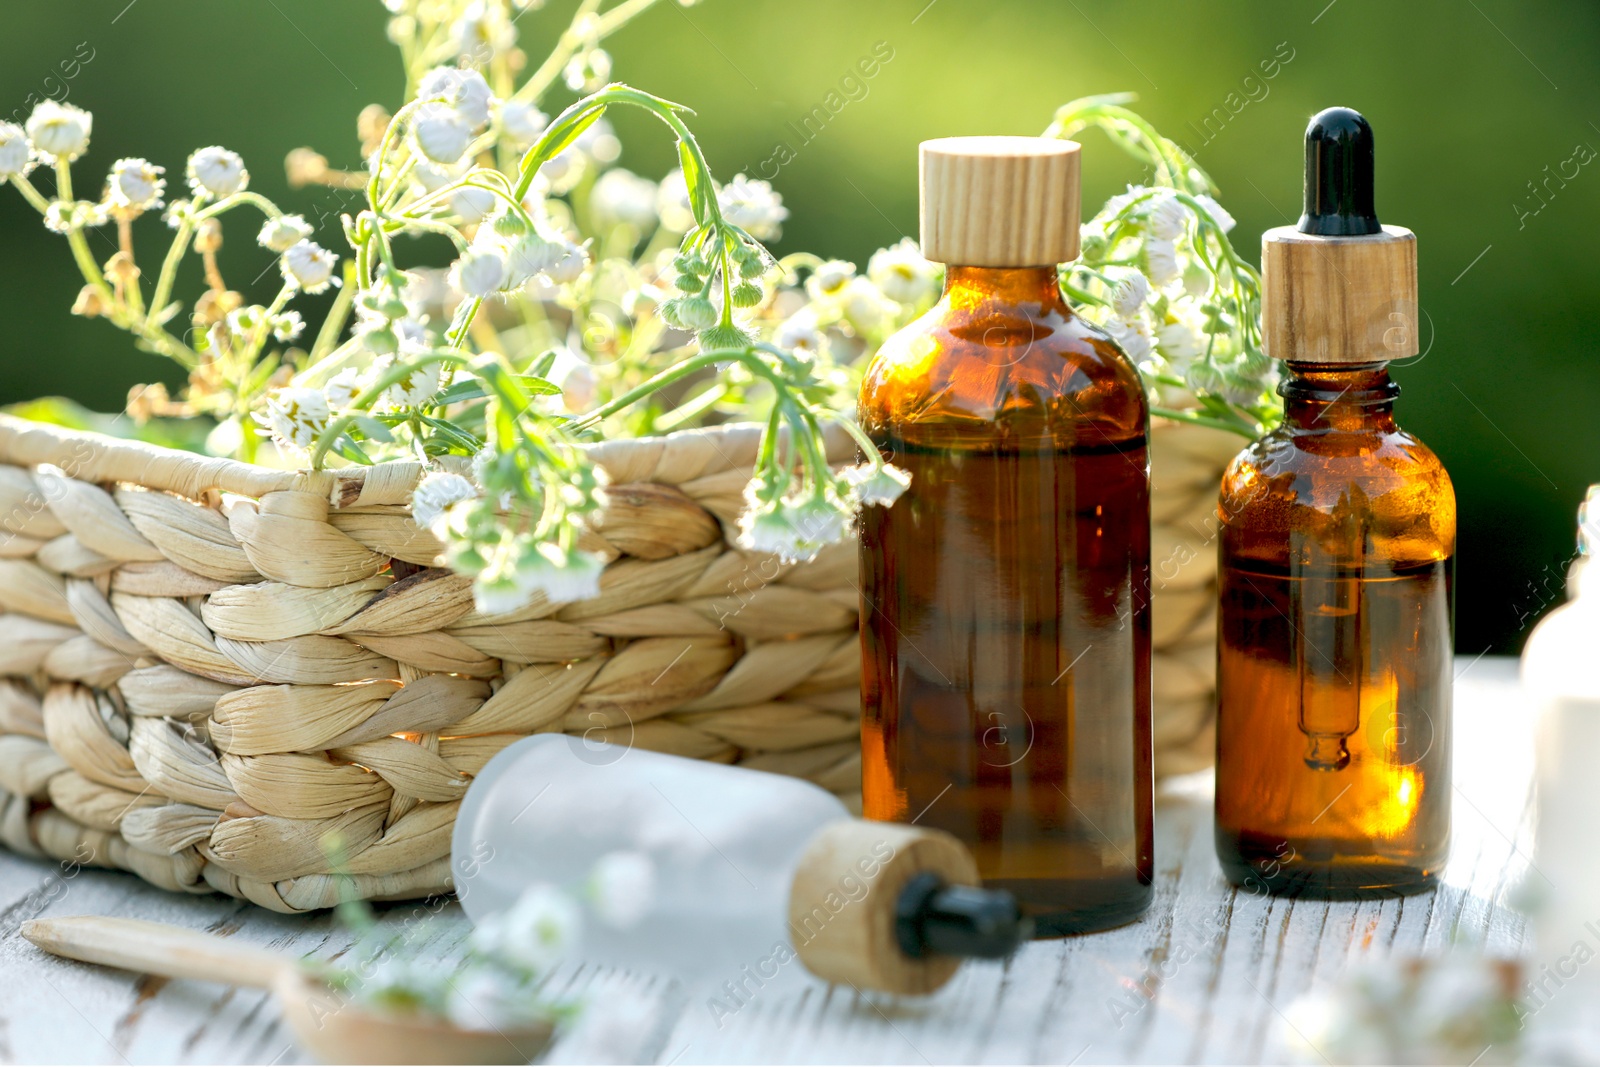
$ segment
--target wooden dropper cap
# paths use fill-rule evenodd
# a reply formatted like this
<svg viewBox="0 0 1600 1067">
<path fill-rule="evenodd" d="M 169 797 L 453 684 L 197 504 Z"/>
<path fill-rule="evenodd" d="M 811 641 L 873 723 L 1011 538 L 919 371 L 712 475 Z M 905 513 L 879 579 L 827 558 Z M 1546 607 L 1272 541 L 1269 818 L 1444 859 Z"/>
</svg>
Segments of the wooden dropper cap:
<svg viewBox="0 0 1600 1067">
<path fill-rule="evenodd" d="M 1029 936 L 1032 928 L 1009 893 L 983 890 L 975 861 L 966 847 L 948 833 L 908 825 L 850 819 L 828 825 L 809 842 L 791 885 L 788 933 L 805 968 L 827 981 L 901 995 L 923 995 L 937 990 L 955 974 L 964 958 L 1003 958 Z"/>
<path fill-rule="evenodd" d="M 930 260 L 951 265 L 1002 268 L 1052 266 L 1075 259 L 1078 255 L 1080 210 L 1079 145 L 1070 141 L 1034 137 L 986 136 L 942 138 L 923 142 L 920 147 L 921 244 L 923 254 Z"/>
<path fill-rule="evenodd" d="M 1371 128 L 1360 114 L 1348 108 L 1330 108 L 1315 116 L 1306 130 L 1305 210 L 1297 226 L 1269 229 L 1262 238 L 1262 329 L 1265 354 L 1281 360 L 1322 364 L 1368 363 L 1405 358 L 1419 352 L 1416 241 L 1411 230 L 1379 224 L 1374 207 L 1374 142 Z"/>
</svg>

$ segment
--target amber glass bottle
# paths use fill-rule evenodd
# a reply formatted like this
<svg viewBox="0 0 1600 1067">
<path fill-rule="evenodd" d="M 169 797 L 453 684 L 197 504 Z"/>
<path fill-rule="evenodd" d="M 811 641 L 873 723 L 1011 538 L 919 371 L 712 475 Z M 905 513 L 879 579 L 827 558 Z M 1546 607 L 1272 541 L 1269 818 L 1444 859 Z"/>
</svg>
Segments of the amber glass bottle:
<svg viewBox="0 0 1600 1067">
<path fill-rule="evenodd" d="M 930 312 L 886 343 L 866 371 L 860 399 L 860 422 L 887 460 L 912 473 L 910 488 L 893 507 L 866 509 L 861 532 L 865 815 L 946 829 L 971 846 L 987 885 L 1013 891 L 1042 934 L 1081 932 L 1137 918 L 1149 902 L 1152 871 L 1152 789 L 1149 592 L 1148 410 L 1137 372 L 1105 334 L 1075 315 L 1061 297 L 1055 264 L 1077 255 L 1076 144 L 1025 138 L 959 138 L 923 145 L 923 243 L 928 256 L 948 263 L 944 297 Z"/>
<path fill-rule="evenodd" d="M 1415 353 L 1415 240 L 1408 230 L 1379 226 L 1372 209 L 1372 131 L 1356 112 L 1330 108 L 1308 130 L 1307 210 L 1298 227 L 1269 231 L 1263 242 L 1263 325 L 1268 354 L 1285 360 L 1283 425 L 1236 457 L 1221 488 L 1218 763 L 1215 810 L 1217 853 L 1230 880 L 1249 889 L 1327 896 L 1380 896 L 1420 891 L 1435 884 L 1450 841 L 1451 574 L 1455 537 L 1455 503 L 1450 479 L 1434 453 L 1395 424 L 1392 407 L 1400 389 L 1389 378 L 1386 361 Z"/>
</svg>

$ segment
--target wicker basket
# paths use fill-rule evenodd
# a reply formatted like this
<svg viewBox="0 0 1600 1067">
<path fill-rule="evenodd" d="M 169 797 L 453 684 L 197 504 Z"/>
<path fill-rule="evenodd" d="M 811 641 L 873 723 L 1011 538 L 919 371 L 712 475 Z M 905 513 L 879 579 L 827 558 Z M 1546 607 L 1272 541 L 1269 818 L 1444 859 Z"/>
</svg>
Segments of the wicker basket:
<svg viewBox="0 0 1600 1067">
<path fill-rule="evenodd" d="M 0 842 L 18 852 L 128 870 L 172 891 L 228 893 L 285 913 L 325 908 L 338 901 L 325 843 L 335 832 L 359 894 L 372 899 L 413 898 L 448 889 L 450 825 L 467 783 L 493 754 L 525 734 L 553 730 L 806 777 L 848 798 L 859 790 L 856 548 L 841 544 L 801 567 L 731 549 L 725 534 L 740 511 L 760 429 L 738 426 L 594 446 L 589 453 L 611 479 L 611 504 L 589 546 L 610 556 L 599 599 L 487 618 L 474 613 L 469 581 L 433 566 L 439 545 L 411 522 L 405 505 L 421 468 L 408 462 L 308 475 L 272 470 L 0 417 Z M 1210 761 L 1210 646 L 1214 561 L 1207 534 L 1221 447 L 1188 427 L 1157 429 L 1157 733 L 1160 771 L 1189 770 Z M 853 448 L 840 433 L 829 457 L 847 461 Z"/>
</svg>

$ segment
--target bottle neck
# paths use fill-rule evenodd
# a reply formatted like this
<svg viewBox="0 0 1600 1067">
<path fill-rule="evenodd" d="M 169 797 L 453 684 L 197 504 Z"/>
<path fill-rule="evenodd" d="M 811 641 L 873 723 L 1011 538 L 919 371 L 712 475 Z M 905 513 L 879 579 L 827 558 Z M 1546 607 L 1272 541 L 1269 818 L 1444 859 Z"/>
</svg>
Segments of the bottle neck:
<svg viewBox="0 0 1600 1067">
<path fill-rule="evenodd" d="M 1385 362 L 1358 364 L 1320 364 L 1287 362 L 1285 366 L 1288 373 L 1276 390 L 1285 400 L 1285 425 L 1295 430 L 1353 432 L 1394 430 L 1393 404 L 1401 389 L 1390 379 Z"/>
<path fill-rule="evenodd" d="M 950 265 L 946 271 L 944 294 L 953 306 L 966 307 L 996 303 L 1017 306 L 1035 306 L 1066 311 L 1067 306 L 1061 293 L 1056 266 L 1003 268 Z"/>
</svg>

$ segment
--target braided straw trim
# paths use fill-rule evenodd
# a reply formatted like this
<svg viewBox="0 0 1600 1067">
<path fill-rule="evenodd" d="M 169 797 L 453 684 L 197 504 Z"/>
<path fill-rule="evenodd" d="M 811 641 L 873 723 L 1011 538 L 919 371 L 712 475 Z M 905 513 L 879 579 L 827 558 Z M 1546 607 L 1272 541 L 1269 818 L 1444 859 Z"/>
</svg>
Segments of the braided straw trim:
<svg viewBox="0 0 1600 1067">
<path fill-rule="evenodd" d="M 412 522 L 405 504 L 423 469 L 410 463 L 314 474 L 275 471 L 0 418 L 0 843 L 27 853 L 126 869 L 173 891 L 228 893 L 283 912 L 328 907 L 339 899 L 326 842 L 336 833 L 358 893 L 379 900 L 447 890 L 450 825 L 470 779 L 499 749 L 532 732 L 559 732 L 730 762 L 759 760 L 852 794 L 857 709 L 853 549 L 843 546 L 800 568 L 730 549 L 727 534 L 756 454 L 760 428 L 737 426 L 590 449 L 612 484 L 608 506 L 585 542 L 610 560 L 595 600 L 484 617 L 473 610 L 470 582 L 437 567 L 440 544 Z M 830 458 L 842 463 L 854 450 L 844 433 L 830 441 Z"/>
</svg>

